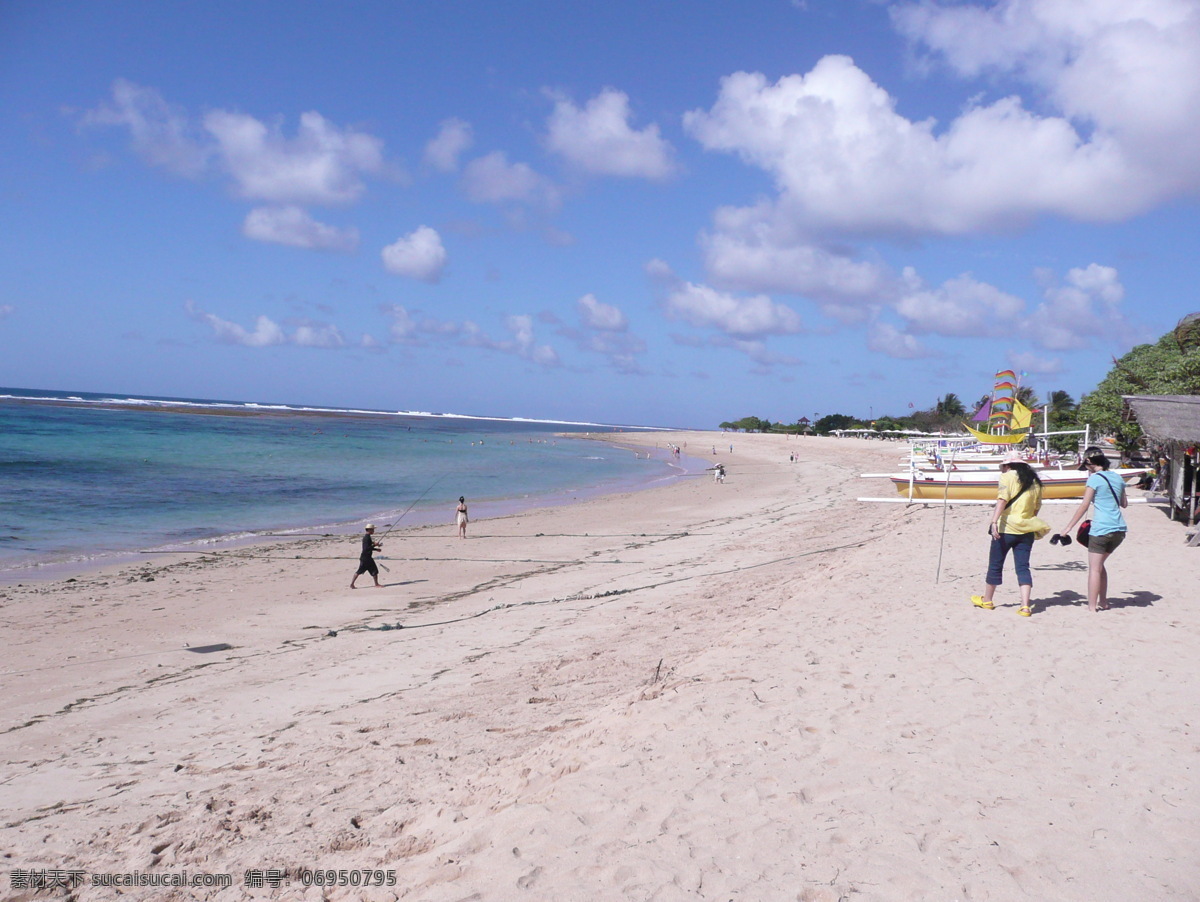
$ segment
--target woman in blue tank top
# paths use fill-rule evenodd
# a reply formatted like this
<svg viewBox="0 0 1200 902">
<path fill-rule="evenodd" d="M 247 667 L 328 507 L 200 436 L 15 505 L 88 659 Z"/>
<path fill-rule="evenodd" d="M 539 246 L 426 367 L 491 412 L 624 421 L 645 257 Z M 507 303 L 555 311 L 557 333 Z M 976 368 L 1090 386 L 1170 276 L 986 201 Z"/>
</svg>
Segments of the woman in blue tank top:
<svg viewBox="0 0 1200 902">
<path fill-rule="evenodd" d="M 1085 457 L 1084 464 L 1089 474 L 1082 500 L 1067 526 L 1059 535 L 1069 535 L 1078 522 L 1082 520 L 1090 505 L 1093 509 L 1088 546 L 1089 563 L 1088 584 L 1088 608 L 1093 612 L 1108 610 L 1108 576 L 1105 564 L 1108 558 L 1124 540 L 1128 528 L 1122 513 L 1128 502 L 1125 484 L 1120 477 L 1109 472 L 1110 461 L 1102 452 L 1094 451 Z"/>
</svg>

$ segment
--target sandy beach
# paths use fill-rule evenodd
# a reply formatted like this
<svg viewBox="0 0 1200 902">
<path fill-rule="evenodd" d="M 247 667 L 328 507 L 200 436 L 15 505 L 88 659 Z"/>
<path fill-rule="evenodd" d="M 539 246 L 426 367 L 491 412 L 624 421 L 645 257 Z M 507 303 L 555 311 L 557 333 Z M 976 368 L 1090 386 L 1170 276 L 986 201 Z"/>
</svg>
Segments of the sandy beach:
<svg viewBox="0 0 1200 902">
<path fill-rule="evenodd" d="M 988 507 L 869 505 L 854 499 L 894 491 L 858 475 L 894 468 L 900 446 L 855 440 L 693 432 L 623 437 L 650 447 L 672 441 L 729 468 L 724 485 L 706 478 L 470 523 L 466 541 L 457 539 L 449 488 L 445 524 L 393 531 L 384 538 L 382 588 L 349 589 L 358 538 L 320 539 L 142 561 L 75 578 L 0 587 L 4 719 L 0 741 L 0 897 L 25 901 L 66 895 L 20 887 L 23 872 L 75 873 L 71 899 L 604 900 L 1194 900 L 1200 897 L 1200 744 L 1194 723 L 1200 691 L 1200 550 L 1184 547 L 1184 528 L 1152 504 L 1130 505 L 1130 538 L 1110 560 L 1112 611 L 1087 612 L 1085 553 L 1039 541 L 1033 555 L 1035 616 L 1021 618 L 1011 563 L 993 612 L 972 607 L 986 568 Z M 93 886 L 98 875 L 231 875 L 229 888 Z M 1065 525 L 1072 506 L 1043 508 L 1051 525 Z"/>
</svg>

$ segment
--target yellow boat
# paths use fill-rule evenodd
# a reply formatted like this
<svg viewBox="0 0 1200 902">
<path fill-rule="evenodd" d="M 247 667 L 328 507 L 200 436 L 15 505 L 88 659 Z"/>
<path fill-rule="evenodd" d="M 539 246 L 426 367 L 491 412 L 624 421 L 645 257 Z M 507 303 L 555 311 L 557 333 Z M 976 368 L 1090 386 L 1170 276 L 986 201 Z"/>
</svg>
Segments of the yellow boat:
<svg viewBox="0 0 1200 902">
<path fill-rule="evenodd" d="M 889 476 L 899 495 L 916 500 L 994 500 L 998 494 L 1000 471 L 953 471 L 949 473 L 941 472 L 915 472 L 911 474 L 897 474 Z M 1086 471 L 1043 471 L 1037 473 L 1043 484 L 1043 499 L 1082 499 L 1088 476 Z M 1115 469 L 1108 471 L 1120 476 L 1128 486 L 1146 474 L 1146 469 Z"/>
</svg>

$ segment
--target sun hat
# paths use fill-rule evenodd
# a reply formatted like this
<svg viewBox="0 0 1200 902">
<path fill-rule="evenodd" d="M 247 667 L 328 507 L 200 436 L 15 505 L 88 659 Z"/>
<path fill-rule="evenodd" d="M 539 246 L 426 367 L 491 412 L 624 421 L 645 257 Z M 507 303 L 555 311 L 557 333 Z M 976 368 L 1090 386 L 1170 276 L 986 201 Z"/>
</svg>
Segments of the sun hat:
<svg viewBox="0 0 1200 902">
<path fill-rule="evenodd" d="M 375 524 L 371 523 L 367 523 L 364 528 L 367 530 L 371 530 L 376 529 Z"/>
<path fill-rule="evenodd" d="M 1005 456 L 1001 462 L 1004 464 L 1023 463 L 1025 462 L 1024 457 L 1020 454 L 1015 452 L 1011 452 Z"/>
</svg>

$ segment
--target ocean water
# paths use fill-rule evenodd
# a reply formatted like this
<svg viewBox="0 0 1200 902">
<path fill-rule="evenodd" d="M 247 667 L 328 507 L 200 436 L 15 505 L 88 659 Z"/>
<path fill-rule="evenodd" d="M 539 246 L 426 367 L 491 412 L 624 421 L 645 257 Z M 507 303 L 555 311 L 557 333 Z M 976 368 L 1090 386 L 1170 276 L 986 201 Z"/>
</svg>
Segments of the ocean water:
<svg viewBox="0 0 1200 902">
<path fill-rule="evenodd" d="M 452 523 L 458 496 L 465 495 L 475 518 L 594 493 L 657 483 L 703 468 L 703 461 L 673 461 L 665 448 L 651 456 L 570 435 L 603 433 L 619 442 L 617 427 L 393 412 L 307 408 L 189 399 L 149 398 L 0 388 L 0 579 L 49 564 L 97 560 L 146 549 L 201 548 L 250 536 L 294 532 L 351 532 L 368 519 L 384 524 Z"/>
</svg>

